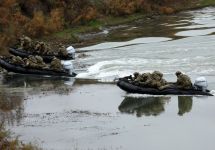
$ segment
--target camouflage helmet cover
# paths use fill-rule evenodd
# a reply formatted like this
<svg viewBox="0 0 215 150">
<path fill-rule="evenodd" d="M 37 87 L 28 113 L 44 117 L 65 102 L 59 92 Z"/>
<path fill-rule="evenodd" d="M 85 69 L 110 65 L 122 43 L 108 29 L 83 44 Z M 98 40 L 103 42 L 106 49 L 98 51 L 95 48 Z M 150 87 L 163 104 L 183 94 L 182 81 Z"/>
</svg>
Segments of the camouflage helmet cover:
<svg viewBox="0 0 215 150">
<path fill-rule="evenodd" d="M 183 73 L 179 71 L 178 71 L 174 74 L 177 76 L 181 75 Z"/>
<path fill-rule="evenodd" d="M 137 76 L 141 73 L 137 72 L 134 72 L 133 75 L 135 76 Z"/>
<path fill-rule="evenodd" d="M 159 71 L 155 71 L 151 74 L 155 74 L 161 77 L 163 77 L 163 73 L 162 73 Z"/>
</svg>

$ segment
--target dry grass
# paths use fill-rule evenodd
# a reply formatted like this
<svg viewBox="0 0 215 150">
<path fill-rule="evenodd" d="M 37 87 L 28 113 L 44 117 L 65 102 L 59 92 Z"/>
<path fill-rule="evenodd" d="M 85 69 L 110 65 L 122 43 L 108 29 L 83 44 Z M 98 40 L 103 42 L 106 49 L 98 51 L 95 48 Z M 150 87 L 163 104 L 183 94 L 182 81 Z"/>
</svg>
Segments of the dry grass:
<svg viewBox="0 0 215 150">
<path fill-rule="evenodd" d="M 171 14 L 175 12 L 175 10 L 181 10 L 192 2 L 192 0 L 141 0 L 101 0 L 48 0 L 44 1 L 40 0 L 29 0 L 25 1 L 21 0 L 0 0 L 0 49 L 5 48 L 9 43 L 13 43 L 15 38 L 23 34 L 33 37 L 39 38 L 46 35 L 61 31 L 66 28 L 70 28 L 79 25 L 87 25 L 89 22 L 97 20 L 106 20 L 102 18 L 113 16 L 117 17 L 122 16 L 129 15 L 140 12 L 143 13 Z M 201 5 L 206 5 L 215 4 L 214 0 L 195 0 Z"/>
<path fill-rule="evenodd" d="M 30 143 L 31 144 L 25 144 L 19 141 L 19 139 L 17 138 L 14 139 L 10 137 L 10 132 L 5 130 L 3 126 L 3 123 L 1 123 L 0 126 L 0 149 L 3 150 L 41 150 L 35 146 L 34 145 Z"/>
</svg>

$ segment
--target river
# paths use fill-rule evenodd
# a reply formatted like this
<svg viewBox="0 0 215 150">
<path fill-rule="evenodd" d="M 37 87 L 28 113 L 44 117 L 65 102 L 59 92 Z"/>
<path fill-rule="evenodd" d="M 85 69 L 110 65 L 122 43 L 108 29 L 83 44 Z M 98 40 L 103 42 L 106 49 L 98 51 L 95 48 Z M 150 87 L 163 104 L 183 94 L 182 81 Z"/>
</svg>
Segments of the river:
<svg viewBox="0 0 215 150">
<path fill-rule="evenodd" d="M 0 75 L 0 117 L 5 123 L 6 127 L 12 131 L 15 135 L 25 142 L 33 142 L 45 149 L 64 150 L 70 149 L 85 150 L 129 150 L 133 149 L 138 150 L 144 149 L 151 150 L 172 150 L 191 149 L 200 150 L 204 149 L 209 150 L 214 150 L 215 128 L 215 97 L 199 96 L 157 96 L 133 94 L 128 94 L 117 87 L 113 82 L 114 79 L 120 77 L 131 74 L 136 71 L 143 72 L 158 70 L 164 73 L 164 78 L 169 81 L 176 81 L 174 73 L 179 70 L 189 75 L 193 82 L 198 76 L 203 76 L 207 78 L 209 84 L 209 88 L 214 94 L 215 86 L 215 7 L 210 7 L 199 10 L 188 11 L 173 15 L 160 17 L 156 16 L 146 19 L 140 19 L 132 23 L 121 26 L 104 29 L 103 33 L 91 35 L 100 40 L 98 44 L 87 47 L 78 48 L 78 52 L 84 52 L 87 57 L 83 58 L 77 58 L 73 63 L 79 66 L 85 66 L 85 68 L 76 68 L 79 73 L 77 78 L 40 77 L 36 76 L 16 75 Z M 90 35 L 83 35 L 84 38 L 90 38 Z"/>
</svg>

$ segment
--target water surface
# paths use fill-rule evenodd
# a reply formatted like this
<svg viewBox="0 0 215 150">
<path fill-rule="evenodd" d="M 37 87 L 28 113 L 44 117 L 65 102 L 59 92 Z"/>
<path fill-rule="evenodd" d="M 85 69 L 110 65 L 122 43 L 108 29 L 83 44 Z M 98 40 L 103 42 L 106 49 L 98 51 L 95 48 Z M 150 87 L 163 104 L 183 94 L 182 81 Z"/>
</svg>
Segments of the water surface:
<svg viewBox="0 0 215 150">
<path fill-rule="evenodd" d="M 163 71 L 165 79 L 172 81 L 177 80 L 174 74 L 178 69 L 189 75 L 193 81 L 199 76 L 205 76 L 209 84 L 209 89 L 215 90 L 215 52 L 214 50 L 215 8 L 207 8 L 199 10 L 184 12 L 176 15 L 160 17 L 146 20 L 139 20 L 135 22 L 116 29 L 106 29 L 109 31 L 104 33 L 104 39 L 97 45 L 81 48 L 80 51 L 84 51 L 89 56 L 85 58 L 75 60 L 75 64 L 86 66 L 76 79 L 70 78 L 59 78 L 23 75 L 2 75 L 0 81 L 0 117 L 5 123 L 8 129 L 10 129 L 23 140 L 26 142 L 35 141 L 43 148 L 56 150 L 79 149 L 83 150 L 94 149 L 128 150 L 132 149 L 139 150 L 145 149 L 150 150 L 172 150 L 191 149 L 200 150 L 204 149 L 209 150 L 214 150 L 215 127 L 215 104 L 214 97 L 200 96 L 158 96 L 131 94 L 126 93 L 117 87 L 113 82 L 114 78 L 131 74 L 136 71 L 143 72 L 158 70 Z"/>
</svg>

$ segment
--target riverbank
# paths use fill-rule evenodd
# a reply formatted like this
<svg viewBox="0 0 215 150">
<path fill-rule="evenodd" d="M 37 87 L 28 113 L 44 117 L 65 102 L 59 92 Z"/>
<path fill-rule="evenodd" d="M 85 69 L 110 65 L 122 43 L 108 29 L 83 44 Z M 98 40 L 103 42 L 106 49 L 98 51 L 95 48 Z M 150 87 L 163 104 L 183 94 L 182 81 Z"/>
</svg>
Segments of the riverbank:
<svg viewBox="0 0 215 150">
<path fill-rule="evenodd" d="M 48 41 L 46 42 L 54 41 L 54 43 L 62 43 L 67 45 L 72 43 L 76 48 L 87 46 L 99 43 L 98 37 L 96 40 L 89 40 L 91 35 L 91 38 L 93 39 L 96 34 L 104 33 L 105 34 L 106 29 L 112 28 L 120 28 L 120 26 L 127 25 L 133 22 L 140 20 L 153 20 L 166 15 L 174 15 L 183 11 L 194 10 L 200 9 L 206 7 L 215 6 L 215 1 L 211 0 L 197 0 L 192 2 L 187 5 L 182 6 L 178 6 L 175 4 L 170 6 L 174 8 L 174 12 L 168 14 L 164 14 L 156 12 L 146 13 L 135 13 L 130 15 L 122 16 L 107 16 L 89 22 L 83 25 L 76 26 L 68 28 L 65 29 L 59 32 L 57 32 L 48 36 L 43 37 L 43 40 Z M 114 37 L 113 40 L 108 40 L 111 41 L 115 41 Z M 119 38 L 119 41 L 124 40 Z M 87 39 L 84 37 L 88 37 Z"/>
<path fill-rule="evenodd" d="M 180 1 L 170 0 L 157 2 L 155 1 L 143 0 L 127 1 L 119 1 L 107 0 L 107 2 L 101 1 L 94 1 L 82 0 L 77 3 L 73 0 L 65 1 L 55 1 L 51 2 L 39 1 L 35 4 L 30 1 L 10 1 L 4 0 L 0 5 L 0 11 L 3 15 L 0 20 L 0 45 L 1 51 L 7 51 L 6 47 L 10 44 L 15 43 L 15 39 L 21 35 L 25 34 L 26 35 L 37 40 L 45 40 L 55 44 L 63 43 L 64 44 L 73 43 L 77 47 L 83 47 L 83 46 L 95 44 L 95 42 L 87 40 L 82 36 L 86 34 L 105 32 L 104 28 L 127 24 L 139 19 L 152 19 L 161 15 L 170 15 L 185 10 L 195 9 L 215 5 L 214 0 L 202 0 L 188 1 L 184 0 Z"/>
</svg>

